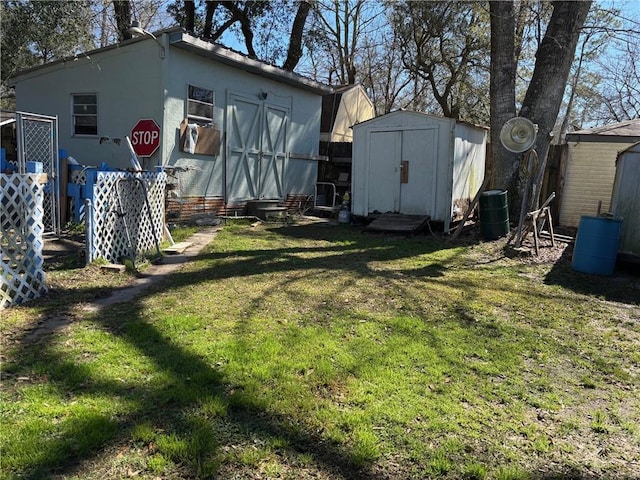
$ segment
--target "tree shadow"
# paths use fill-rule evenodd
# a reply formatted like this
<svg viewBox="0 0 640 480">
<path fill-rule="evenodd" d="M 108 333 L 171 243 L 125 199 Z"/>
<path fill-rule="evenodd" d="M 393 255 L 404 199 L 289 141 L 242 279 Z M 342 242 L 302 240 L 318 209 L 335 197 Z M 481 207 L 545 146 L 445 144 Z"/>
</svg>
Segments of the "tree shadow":
<svg viewBox="0 0 640 480">
<path fill-rule="evenodd" d="M 67 358 L 47 342 L 25 346 L 20 355 L 23 359 L 17 366 L 15 374 L 25 373 L 36 367 L 47 364 L 47 383 L 54 386 L 61 397 L 72 398 L 96 394 L 136 406 L 129 412 L 116 416 L 91 412 L 62 421 L 56 427 L 58 434 L 41 440 L 41 455 L 31 463 L 23 478 L 45 478 L 50 474 L 62 475 L 72 473 L 83 461 L 91 458 L 110 445 L 122 444 L 132 437 L 131 429 L 141 422 L 151 423 L 156 429 L 170 432 L 189 445 L 198 425 L 198 416 L 187 413 L 208 402 L 217 402 L 227 406 L 225 421 L 234 423 L 234 429 L 243 432 L 245 436 L 274 437 L 286 439 L 282 448 L 311 455 L 324 472 L 347 478 L 379 478 L 364 466 L 356 465 L 348 449 L 315 432 L 311 425 L 297 423 L 265 406 L 253 396 L 244 392 L 243 385 L 231 385 L 225 375 L 198 356 L 176 345 L 154 326 L 145 321 L 142 307 L 137 301 L 133 305 L 119 306 L 106 313 L 99 314 L 93 321 L 101 328 L 135 348 L 147 359 L 154 363 L 165 379 L 163 388 L 101 379 L 90 373 L 88 369 L 71 358 Z M 207 478 L 202 469 L 203 462 L 213 461 L 220 452 L 216 441 L 205 441 L 195 447 L 187 457 L 179 459 L 190 477 Z M 214 424 L 207 424 L 211 439 L 219 436 Z"/>
<path fill-rule="evenodd" d="M 113 417 L 94 412 L 61 420 L 55 428 L 58 433 L 39 440 L 41 453 L 22 474 L 26 478 L 45 478 L 53 473 L 57 475 L 69 474 L 78 469 L 82 462 L 92 458 L 111 445 L 121 444 L 131 437 L 131 429 L 140 422 L 151 422 L 156 428 L 171 431 L 188 443 L 194 429 L 193 420 L 183 414 L 206 401 L 219 401 L 228 407 L 227 422 L 232 422 L 237 430 L 253 435 L 285 438 L 285 444 L 292 453 L 310 455 L 321 470 L 330 475 L 345 478 L 383 478 L 370 470 L 371 462 L 357 458 L 354 452 L 317 432 L 312 426 L 299 421 L 295 423 L 285 416 L 268 408 L 250 394 L 243 393 L 243 385 L 230 386 L 224 375 L 200 357 L 175 344 L 153 325 L 146 321 L 143 304 L 146 297 L 186 285 L 194 285 L 208 281 L 269 272 L 325 270 L 339 268 L 354 270 L 359 275 L 377 275 L 365 263 L 371 260 L 385 261 L 410 255 L 411 251 L 392 245 L 361 246 L 340 244 L 316 248 L 283 248 L 272 250 L 247 250 L 225 266 L 215 265 L 199 269 L 197 276 L 190 272 L 175 272 L 162 283 L 151 288 L 131 302 L 98 311 L 90 322 L 136 349 L 169 379 L 162 388 L 145 385 L 128 384 L 100 378 L 71 356 L 66 356 L 52 340 L 58 328 L 69 324 L 61 321 L 40 326 L 22 336 L 22 345 L 14 357 L 19 360 L 7 369 L 11 376 L 28 375 L 35 369 L 45 368 L 46 382 L 54 388 L 62 399 L 97 394 L 137 406 L 130 411 Z M 182 464 L 191 476 L 202 478 L 202 461 L 211 460 L 213 443 L 205 442 Z M 196 259 L 205 265 L 227 258 L 227 254 L 202 254 Z M 106 292 L 78 290 L 81 295 L 98 295 L 104 298 Z M 59 311 L 59 317 L 68 321 L 72 311 Z M 311 253 L 316 257 L 302 260 L 298 255 Z M 426 244 L 423 251 L 431 251 L 436 247 Z M 351 256 L 349 263 L 341 261 L 346 256 Z M 189 378 L 184 377 L 184 371 L 189 371 Z"/>
<path fill-rule="evenodd" d="M 205 252 L 193 260 L 200 263 L 195 271 L 177 271 L 130 302 L 99 311 L 87 321 L 141 353 L 166 379 L 160 386 L 149 383 L 126 383 L 93 375 L 83 364 L 44 339 L 36 344 L 25 337 L 12 370 L 13 375 L 26 374 L 46 364 L 47 382 L 57 389 L 59 396 L 69 398 L 98 394 L 131 405 L 130 409 L 114 417 L 91 412 L 81 418 L 62 419 L 56 428 L 59 433 L 41 440 L 42 454 L 32 462 L 23 478 L 45 478 L 53 473 L 63 475 L 78 471 L 83 461 L 97 458 L 102 450 L 131 441 L 133 427 L 141 423 L 169 432 L 192 448 L 188 456 L 176 459 L 189 477 L 203 478 L 214 476 L 216 459 L 225 445 L 220 441 L 220 419 L 202 418 L 193 412 L 206 402 L 222 404 L 226 410 L 222 421 L 229 423 L 246 439 L 270 437 L 285 439 L 280 448 L 292 455 L 303 454 L 310 456 L 323 473 L 336 478 L 380 479 L 389 477 L 374 470 L 372 460 L 361 461 L 350 448 L 333 440 L 302 419 L 294 420 L 265 404 L 243 385 L 232 384 L 222 369 L 178 344 L 146 319 L 145 299 L 178 288 L 212 281 L 263 274 L 295 272 L 292 278 L 284 277 L 276 288 L 283 288 L 301 276 L 314 276 L 318 272 L 349 271 L 360 277 L 385 277 L 390 280 L 411 276 L 421 278 L 426 282 L 444 277 L 458 255 L 453 245 L 448 245 L 438 239 L 413 239 L 409 249 L 405 239 L 363 236 L 358 232 L 348 232 L 345 236 L 328 235 L 319 237 L 328 244 L 308 248 L 283 246 L 270 250 L 246 249 L 239 252 Z M 382 273 L 371 266 L 371 262 L 386 262 L 436 252 L 449 253 L 448 259 L 414 269 L 405 268 Z M 284 234 L 317 240 L 320 227 L 287 227 Z M 467 311 L 456 311 L 463 324 L 475 325 L 475 319 Z M 239 328 L 236 333 L 249 344 L 255 341 L 250 332 Z M 475 284 L 456 282 L 455 286 L 465 289 L 470 296 Z M 550 473 L 539 478 L 589 478 Z M 362 357 L 351 373 L 371 362 L 371 358 Z M 247 302 L 247 313 L 259 311 L 260 304 Z M 381 348 L 378 354 L 381 358 L 390 353 Z M 408 328 L 404 334 L 409 340 L 413 332 Z M 451 357 L 450 363 L 465 361 Z M 424 339 L 436 344 L 438 339 Z"/>
<path fill-rule="evenodd" d="M 544 282 L 549 285 L 557 285 L 580 294 L 599 297 L 607 300 L 624 303 L 631 305 L 640 305 L 640 268 L 636 265 L 617 263 L 615 273 L 610 276 L 603 276 L 579 272 L 572 268 L 572 260 L 573 248 L 566 248 L 561 257 L 545 277 Z"/>
</svg>

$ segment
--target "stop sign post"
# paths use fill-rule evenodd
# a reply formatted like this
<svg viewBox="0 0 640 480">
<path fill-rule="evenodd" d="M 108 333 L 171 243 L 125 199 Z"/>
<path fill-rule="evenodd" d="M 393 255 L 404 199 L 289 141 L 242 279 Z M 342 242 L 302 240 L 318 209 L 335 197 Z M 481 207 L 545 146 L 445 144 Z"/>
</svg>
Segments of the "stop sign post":
<svg viewBox="0 0 640 480">
<path fill-rule="evenodd" d="M 140 119 L 131 130 L 131 143 L 137 156 L 142 157 L 149 157 L 157 150 L 160 144 L 160 128 L 156 122 L 152 119 Z"/>
</svg>

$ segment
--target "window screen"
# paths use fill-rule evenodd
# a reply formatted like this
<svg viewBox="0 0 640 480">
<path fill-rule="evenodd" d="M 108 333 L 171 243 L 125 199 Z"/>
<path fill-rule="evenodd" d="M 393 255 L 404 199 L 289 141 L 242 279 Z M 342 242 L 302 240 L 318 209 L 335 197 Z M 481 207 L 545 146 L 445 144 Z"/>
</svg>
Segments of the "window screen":
<svg viewBox="0 0 640 480">
<path fill-rule="evenodd" d="M 189 84 L 188 88 L 187 115 L 189 122 L 197 123 L 203 125 L 213 123 L 214 95 L 214 91 L 190 85 Z"/>
<path fill-rule="evenodd" d="M 72 95 L 73 107 L 73 112 L 72 116 L 73 122 L 73 135 L 97 135 L 97 94 L 84 94 L 76 94 Z"/>
</svg>

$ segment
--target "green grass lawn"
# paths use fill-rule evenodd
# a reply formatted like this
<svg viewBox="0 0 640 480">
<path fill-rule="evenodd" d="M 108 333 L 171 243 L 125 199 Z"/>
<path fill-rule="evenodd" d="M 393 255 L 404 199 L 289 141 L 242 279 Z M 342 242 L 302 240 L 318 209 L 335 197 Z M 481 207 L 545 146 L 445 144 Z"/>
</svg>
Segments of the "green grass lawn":
<svg viewBox="0 0 640 480">
<path fill-rule="evenodd" d="M 74 272 L 49 272 L 54 287 L 50 296 L 3 312 L 0 475 L 4 478 L 109 479 L 136 478 L 445 479 L 640 478 L 640 278 L 631 276 L 603 278 L 573 272 L 566 258 L 549 264 L 504 255 L 504 242 L 446 242 L 428 235 L 409 238 L 365 234 L 348 225 L 255 226 L 227 225 L 198 258 L 137 299 L 93 314 L 81 308 L 91 295 L 127 280 L 117 274 L 99 274 L 90 267 Z M 39 335 L 29 334 L 36 322 L 59 315 L 69 318 L 61 327 Z"/>
</svg>

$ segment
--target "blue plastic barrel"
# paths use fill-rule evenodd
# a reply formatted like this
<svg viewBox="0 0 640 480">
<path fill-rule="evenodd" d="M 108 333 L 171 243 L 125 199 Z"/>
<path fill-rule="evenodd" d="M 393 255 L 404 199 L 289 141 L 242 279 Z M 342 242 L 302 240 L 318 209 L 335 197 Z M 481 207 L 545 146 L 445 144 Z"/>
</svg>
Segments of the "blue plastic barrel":
<svg viewBox="0 0 640 480">
<path fill-rule="evenodd" d="M 572 259 L 572 268 L 577 271 L 599 275 L 612 275 L 615 269 L 622 222 L 620 218 L 597 217 L 591 216 L 582 216 L 578 227 Z"/>
</svg>

